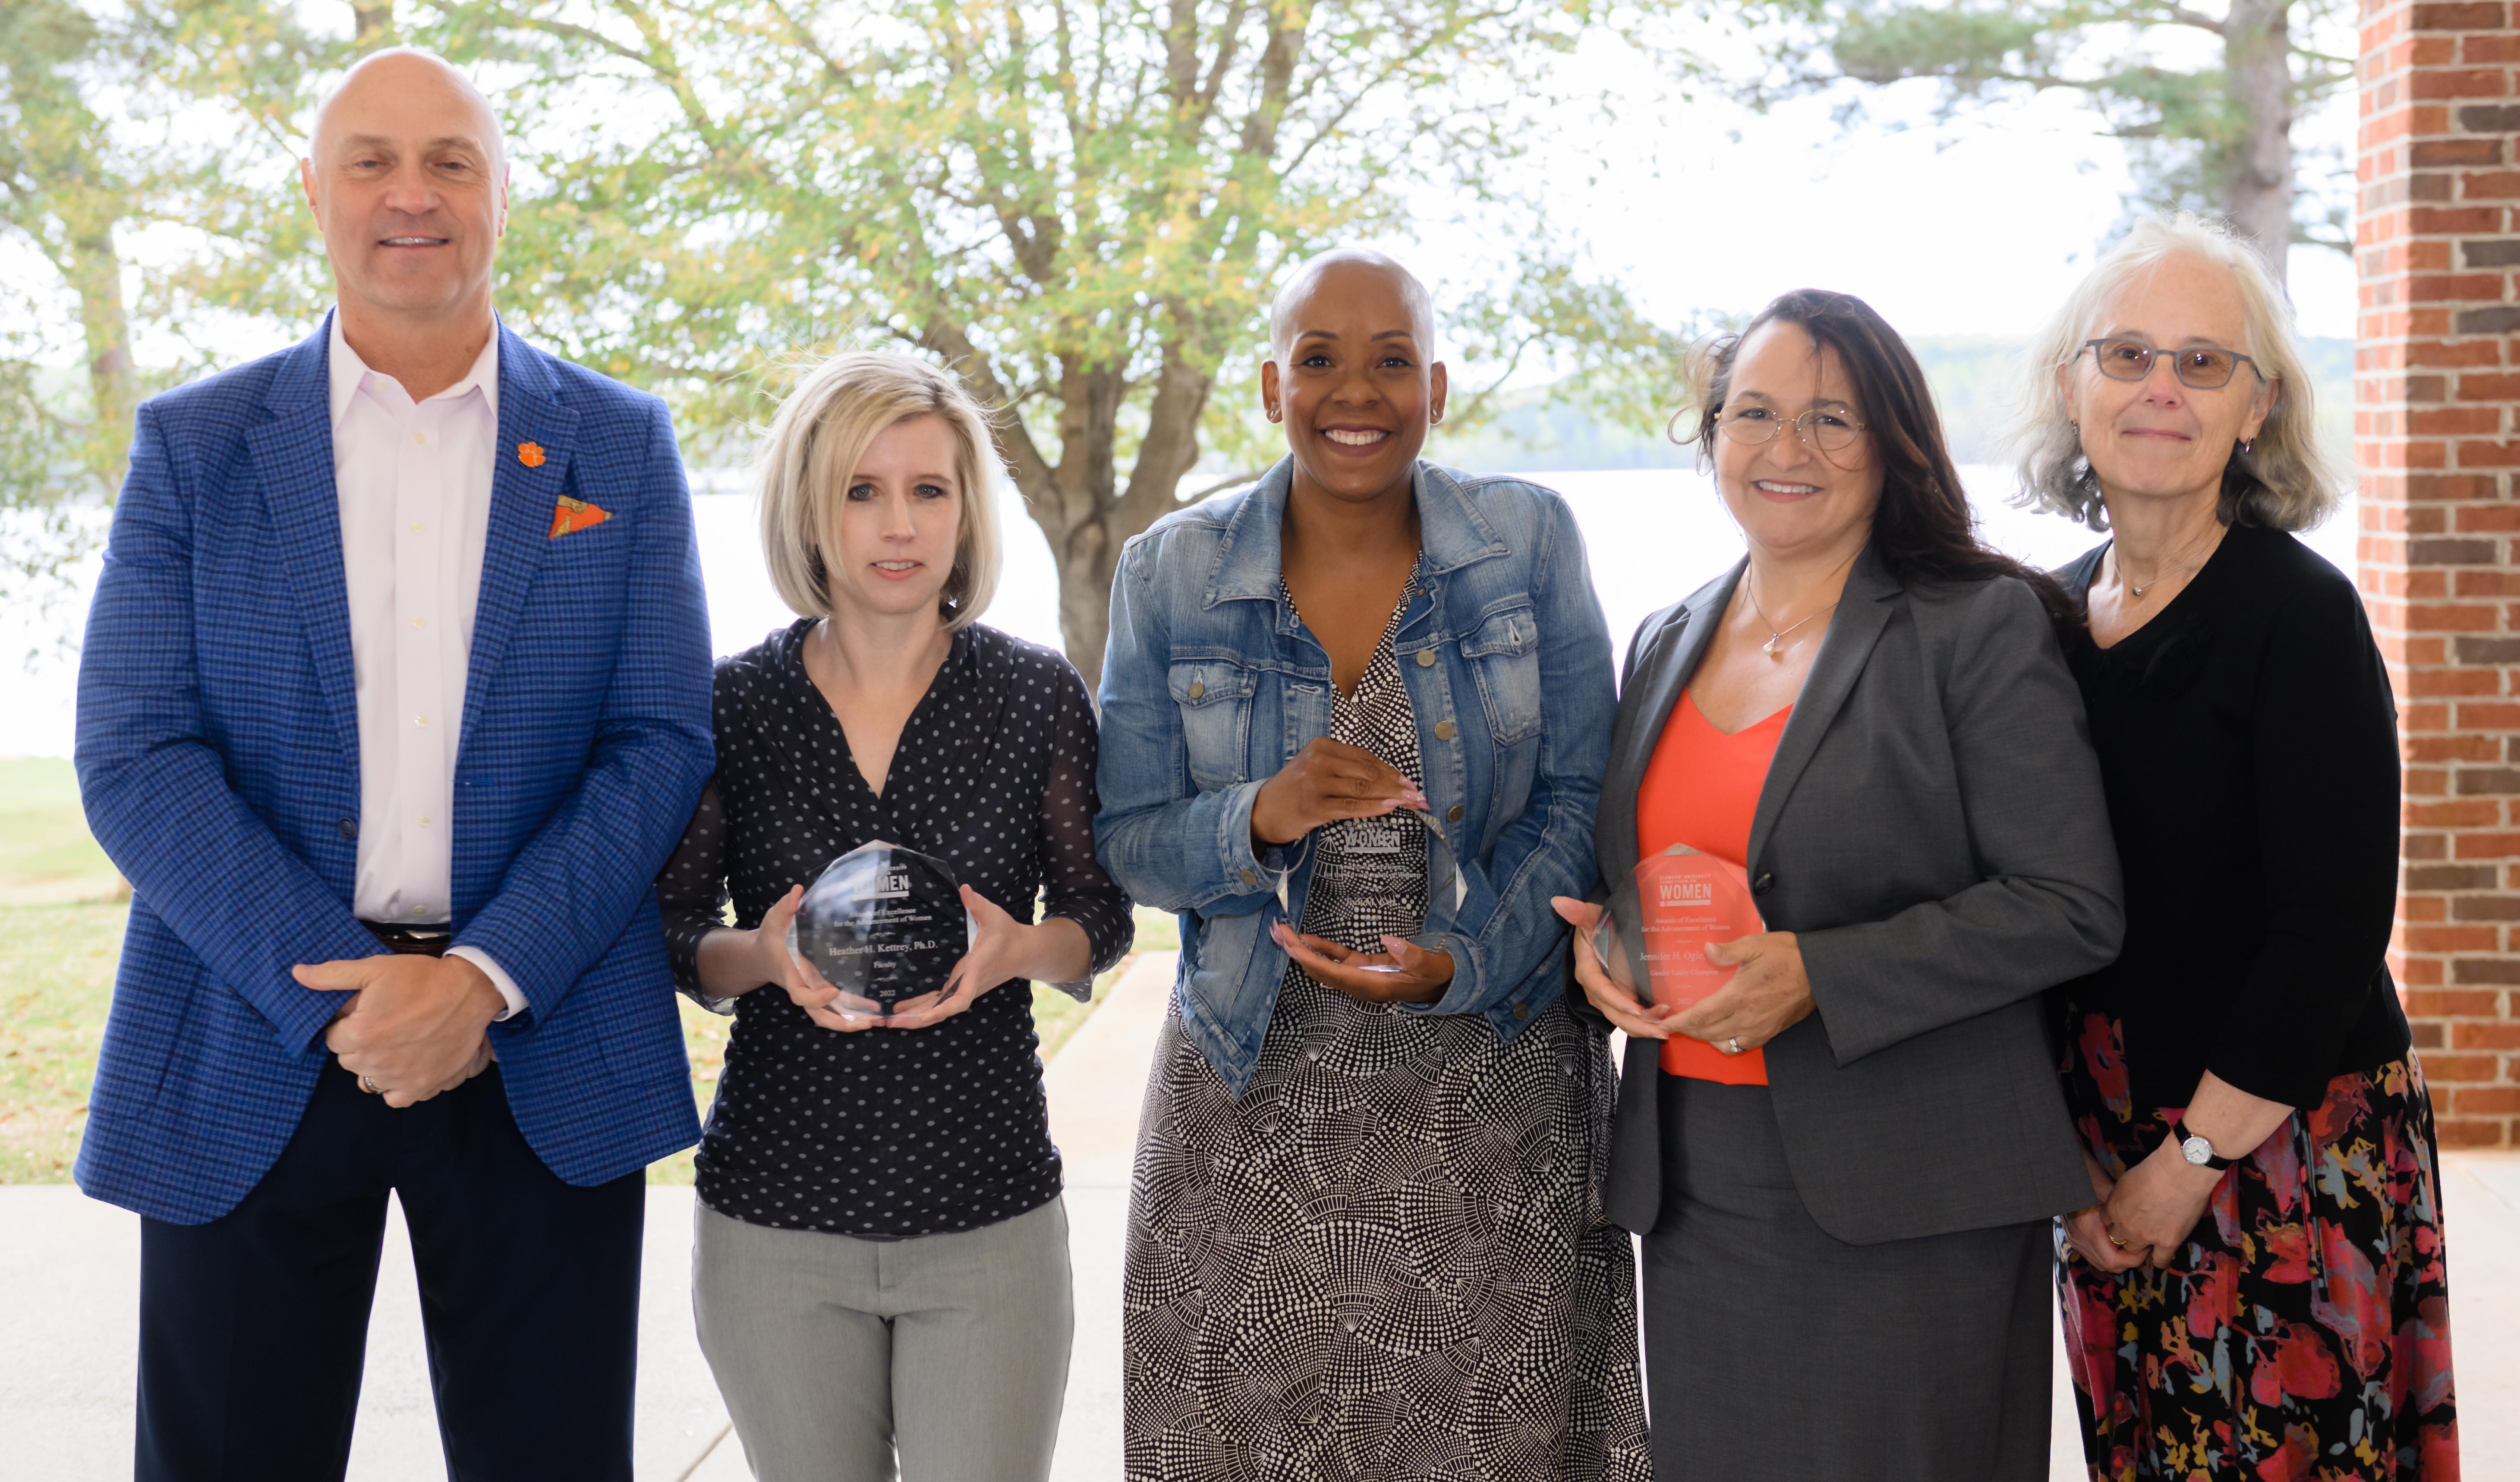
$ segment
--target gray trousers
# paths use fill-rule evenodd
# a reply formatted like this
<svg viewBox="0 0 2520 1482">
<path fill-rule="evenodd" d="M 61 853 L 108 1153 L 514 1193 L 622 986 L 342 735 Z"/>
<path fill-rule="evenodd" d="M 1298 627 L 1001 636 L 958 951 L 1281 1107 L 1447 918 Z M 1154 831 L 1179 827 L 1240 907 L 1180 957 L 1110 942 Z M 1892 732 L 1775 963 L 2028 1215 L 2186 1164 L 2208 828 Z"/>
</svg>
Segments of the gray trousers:
<svg viewBox="0 0 2520 1482">
<path fill-rule="evenodd" d="M 1060 1198 L 1029 1212 L 977 1230 L 888 1242 L 758 1227 L 696 1205 L 695 1305 L 699 1340 L 755 1477 L 764 1482 L 888 1482 L 898 1474 L 908 1482 L 1041 1482 L 1049 1473 L 1067 1376 L 1073 1323 L 1067 1218 Z"/>
</svg>

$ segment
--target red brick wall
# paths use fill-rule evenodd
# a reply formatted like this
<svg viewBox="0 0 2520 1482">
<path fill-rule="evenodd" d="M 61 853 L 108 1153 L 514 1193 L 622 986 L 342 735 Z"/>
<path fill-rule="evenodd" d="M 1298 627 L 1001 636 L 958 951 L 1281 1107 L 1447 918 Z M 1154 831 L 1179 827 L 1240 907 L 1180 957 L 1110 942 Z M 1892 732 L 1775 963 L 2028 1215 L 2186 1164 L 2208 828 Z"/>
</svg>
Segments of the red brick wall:
<svg viewBox="0 0 2520 1482">
<path fill-rule="evenodd" d="M 2361 496 L 2359 578 L 2399 696 L 2406 788 L 2400 899 L 2392 958 L 2432 1091 L 2444 1146 L 2520 1146 L 2520 4 L 2363 2 L 2362 16 L 2357 258 L 2360 293 L 2355 422 Z"/>
</svg>

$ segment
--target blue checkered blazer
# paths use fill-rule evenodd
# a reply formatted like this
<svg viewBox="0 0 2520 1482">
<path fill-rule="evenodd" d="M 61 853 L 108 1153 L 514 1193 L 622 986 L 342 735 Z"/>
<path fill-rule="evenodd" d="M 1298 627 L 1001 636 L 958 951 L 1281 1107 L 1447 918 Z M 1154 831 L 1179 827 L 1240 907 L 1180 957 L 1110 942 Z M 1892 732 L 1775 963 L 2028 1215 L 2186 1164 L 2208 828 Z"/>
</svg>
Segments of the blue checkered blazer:
<svg viewBox="0 0 2520 1482">
<path fill-rule="evenodd" d="M 78 684 L 76 764 L 89 825 L 135 893 L 75 1178 L 90 1195 L 173 1224 L 202 1224 L 232 1209 L 279 1158 L 328 1059 L 321 1037 L 340 999 L 296 986 L 290 966 L 381 952 L 351 912 L 360 795 L 353 669 L 328 400 L 326 330 L 292 348 L 149 400 L 143 407 L 87 629 Z M 688 491 L 666 410 L 656 400 L 537 350 L 501 328 L 498 447 L 542 446 L 539 467 L 503 455 L 496 470 L 456 765 L 451 903 L 457 942 L 484 949 L 523 991 L 528 1010 L 491 1030 L 515 1122 L 550 1169 L 577 1186 L 613 1179 L 697 1141 L 698 1126 L 652 881 L 688 821 L 712 765 L 710 647 Z M 557 500 L 567 495 L 600 505 L 609 520 L 549 539 Z"/>
</svg>

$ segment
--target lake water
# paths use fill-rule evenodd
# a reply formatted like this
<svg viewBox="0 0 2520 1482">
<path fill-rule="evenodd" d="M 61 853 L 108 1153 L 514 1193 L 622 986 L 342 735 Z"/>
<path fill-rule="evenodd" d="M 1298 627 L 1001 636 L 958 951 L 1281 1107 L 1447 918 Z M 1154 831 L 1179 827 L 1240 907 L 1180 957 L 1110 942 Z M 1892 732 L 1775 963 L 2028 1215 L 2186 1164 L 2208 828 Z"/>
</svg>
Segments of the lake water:
<svg viewBox="0 0 2520 1482">
<path fill-rule="evenodd" d="M 1704 477 L 1681 469 L 1529 474 L 1566 495 L 1586 538 L 1595 583 L 1618 651 L 1645 615 L 1690 593 L 1739 558 L 1743 542 Z M 59 646 L 62 634 L 75 635 L 84 618 L 83 592 L 42 615 L 19 609 L 0 618 L 0 756 L 70 754 L 75 659 Z M 762 565 L 751 499 L 742 494 L 702 494 L 694 501 L 715 650 L 722 654 L 748 647 L 792 618 L 774 594 Z M 1010 492 L 1002 509 L 1007 563 L 996 600 L 983 620 L 1025 639 L 1058 647 L 1056 575 L 1045 539 Z M 2009 470 L 1971 468 L 1962 470 L 1990 541 L 2018 558 L 2047 566 L 2061 565 L 2099 538 L 2064 519 L 2013 510 L 1993 496 L 2011 487 Z M 2307 541 L 2347 572 L 2353 568 L 2357 513 L 2351 502 Z M 42 651 L 23 665 L 13 660 L 32 650 Z M 80 579 L 92 583 L 96 564 L 91 561 Z"/>
</svg>

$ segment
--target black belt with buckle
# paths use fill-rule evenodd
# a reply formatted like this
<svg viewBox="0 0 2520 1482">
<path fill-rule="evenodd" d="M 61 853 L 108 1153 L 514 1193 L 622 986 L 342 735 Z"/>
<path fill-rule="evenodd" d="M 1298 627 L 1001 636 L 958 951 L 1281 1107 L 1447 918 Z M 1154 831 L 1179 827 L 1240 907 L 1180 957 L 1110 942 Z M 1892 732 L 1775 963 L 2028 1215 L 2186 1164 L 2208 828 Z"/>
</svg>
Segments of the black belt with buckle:
<svg viewBox="0 0 2520 1482">
<path fill-rule="evenodd" d="M 404 925 L 362 921 L 362 924 L 393 953 L 400 955 L 424 955 L 441 959 L 452 944 L 452 926 L 447 924 Z"/>
</svg>

